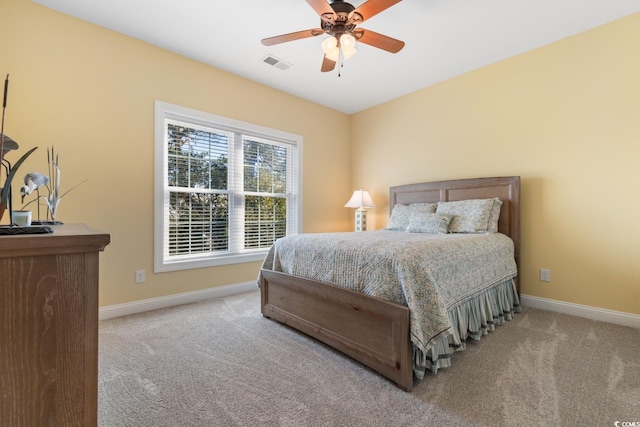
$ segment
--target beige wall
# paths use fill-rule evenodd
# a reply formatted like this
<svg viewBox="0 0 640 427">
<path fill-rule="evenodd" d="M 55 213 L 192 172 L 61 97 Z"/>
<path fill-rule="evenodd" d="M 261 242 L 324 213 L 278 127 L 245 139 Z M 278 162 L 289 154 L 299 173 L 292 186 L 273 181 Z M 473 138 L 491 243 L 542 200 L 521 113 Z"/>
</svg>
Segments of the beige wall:
<svg viewBox="0 0 640 427">
<path fill-rule="evenodd" d="M 304 232 L 348 230 L 352 227 L 352 212 L 342 206 L 356 186 L 368 189 L 380 207 L 369 212 L 374 229 L 386 225 L 388 186 L 423 181 L 483 176 L 520 175 L 522 179 L 522 290 L 526 294 L 614 310 L 640 314 L 640 222 L 635 219 L 639 210 L 640 152 L 640 56 L 636 53 L 640 35 L 640 15 L 636 15 L 422 90 L 350 117 L 265 87 L 22 0 L 3 0 L 0 6 L 0 77 L 11 74 L 6 132 L 22 144 L 22 150 L 36 145 L 40 147 L 20 172 L 46 168 L 45 148 L 54 144 L 61 156 L 64 188 L 88 179 L 61 202 L 60 219 L 66 222 L 85 222 L 112 234 L 112 242 L 102 256 L 100 302 L 103 306 L 254 280 L 260 263 L 245 264 L 153 275 L 153 101 L 157 99 L 304 136 Z M 538 268 L 551 268 L 552 283 L 538 282 Z M 147 270 L 147 284 L 135 285 L 134 270 Z M 322 123 L 333 122 L 334 135 L 327 140 Z"/>
<path fill-rule="evenodd" d="M 351 128 L 352 160 L 351 179 L 370 189 L 376 201 L 388 200 L 387 190 L 390 185 L 468 177 L 521 175 L 522 229 L 521 276 L 522 292 L 529 295 L 631 313 L 640 314 L 640 107 L 640 13 L 621 20 L 436 85 L 352 116 Z M 386 224 L 388 206 L 378 206 L 372 223 L 379 229 Z M 551 269 L 551 284 L 538 281 L 539 268 Z"/>
<path fill-rule="evenodd" d="M 159 100 L 297 134 L 303 136 L 303 213 L 304 231 L 349 230 L 352 212 L 342 207 L 352 191 L 349 181 L 349 117 L 334 111 L 249 81 L 62 14 L 25 0 L 2 0 L 0 7 L 0 76 L 11 74 L 5 131 L 21 144 L 20 154 L 32 146 L 40 146 L 20 170 L 19 177 L 32 170 L 46 171 L 46 147 L 54 145 L 60 156 L 63 190 L 86 179 L 82 185 L 67 195 L 60 204 L 59 219 L 66 223 L 82 222 L 110 233 L 112 242 L 101 256 L 100 306 L 104 306 L 166 295 L 256 280 L 259 262 L 180 272 L 153 274 L 153 150 L 154 100 Z M 135 284 L 135 270 L 147 270 L 146 284 Z M 327 138 L 324 123 L 332 123 L 332 138 Z"/>
</svg>

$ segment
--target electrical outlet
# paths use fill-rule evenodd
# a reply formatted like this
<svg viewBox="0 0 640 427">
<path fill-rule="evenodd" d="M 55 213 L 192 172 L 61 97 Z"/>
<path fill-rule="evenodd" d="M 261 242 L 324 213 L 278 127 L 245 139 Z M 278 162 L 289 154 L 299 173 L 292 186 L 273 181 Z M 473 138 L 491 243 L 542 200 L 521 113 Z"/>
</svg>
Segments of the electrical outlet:
<svg viewBox="0 0 640 427">
<path fill-rule="evenodd" d="M 550 282 L 550 270 L 548 269 L 541 268 L 540 271 L 540 281 L 546 282 Z"/>
<path fill-rule="evenodd" d="M 136 283 L 144 283 L 145 281 L 145 270 L 137 270 L 135 273 L 135 279 Z"/>
</svg>

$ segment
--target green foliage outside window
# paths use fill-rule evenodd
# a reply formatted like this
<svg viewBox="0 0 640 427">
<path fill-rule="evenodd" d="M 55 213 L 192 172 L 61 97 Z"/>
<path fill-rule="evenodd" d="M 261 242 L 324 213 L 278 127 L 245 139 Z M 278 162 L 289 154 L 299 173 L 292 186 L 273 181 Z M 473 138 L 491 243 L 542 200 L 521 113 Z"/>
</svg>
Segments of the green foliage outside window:
<svg viewBox="0 0 640 427">
<path fill-rule="evenodd" d="M 178 255 L 229 250 L 231 230 L 230 209 L 233 204 L 229 197 L 241 197 L 234 206 L 244 209 L 243 226 L 244 249 L 270 247 L 276 239 L 286 235 L 287 201 L 287 149 L 277 144 L 246 137 L 242 139 L 242 189 L 232 192 L 229 183 L 230 175 L 229 152 L 233 137 L 230 133 L 201 130 L 176 123 L 167 123 L 168 157 L 167 181 L 170 189 L 169 208 L 169 255 Z"/>
</svg>

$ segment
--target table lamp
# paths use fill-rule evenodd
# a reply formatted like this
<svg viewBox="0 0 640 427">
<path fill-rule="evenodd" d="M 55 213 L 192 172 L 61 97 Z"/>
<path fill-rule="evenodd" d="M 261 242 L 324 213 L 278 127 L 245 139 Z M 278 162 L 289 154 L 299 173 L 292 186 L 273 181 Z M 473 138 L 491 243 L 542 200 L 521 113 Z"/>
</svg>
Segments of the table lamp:
<svg viewBox="0 0 640 427">
<path fill-rule="evenodd" d="M 376 206 L 368 192 L 361 189 L 355 191 L 344 207 L 353 208 L 357 208 L 355 212 L 355 232 L 366 231 L 366 217 L 367 213 L 365 208 L 375 208 Z"/>
</svg>

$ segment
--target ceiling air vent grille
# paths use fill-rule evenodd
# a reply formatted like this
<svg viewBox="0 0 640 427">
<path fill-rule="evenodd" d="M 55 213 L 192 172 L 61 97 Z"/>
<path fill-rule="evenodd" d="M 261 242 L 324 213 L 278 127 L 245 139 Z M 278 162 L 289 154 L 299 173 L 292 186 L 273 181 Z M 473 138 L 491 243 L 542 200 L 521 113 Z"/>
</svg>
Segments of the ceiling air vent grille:
<svg viewBox="0 0 640 427">
<path fill-rule="evenodd" d="M 285 70 L 289 69 L 291 65 L 271 55 L 267 55 L 264 59 L 263 57 L 263 62 L 264 62 L 281 70 Z"/>
</svg>

